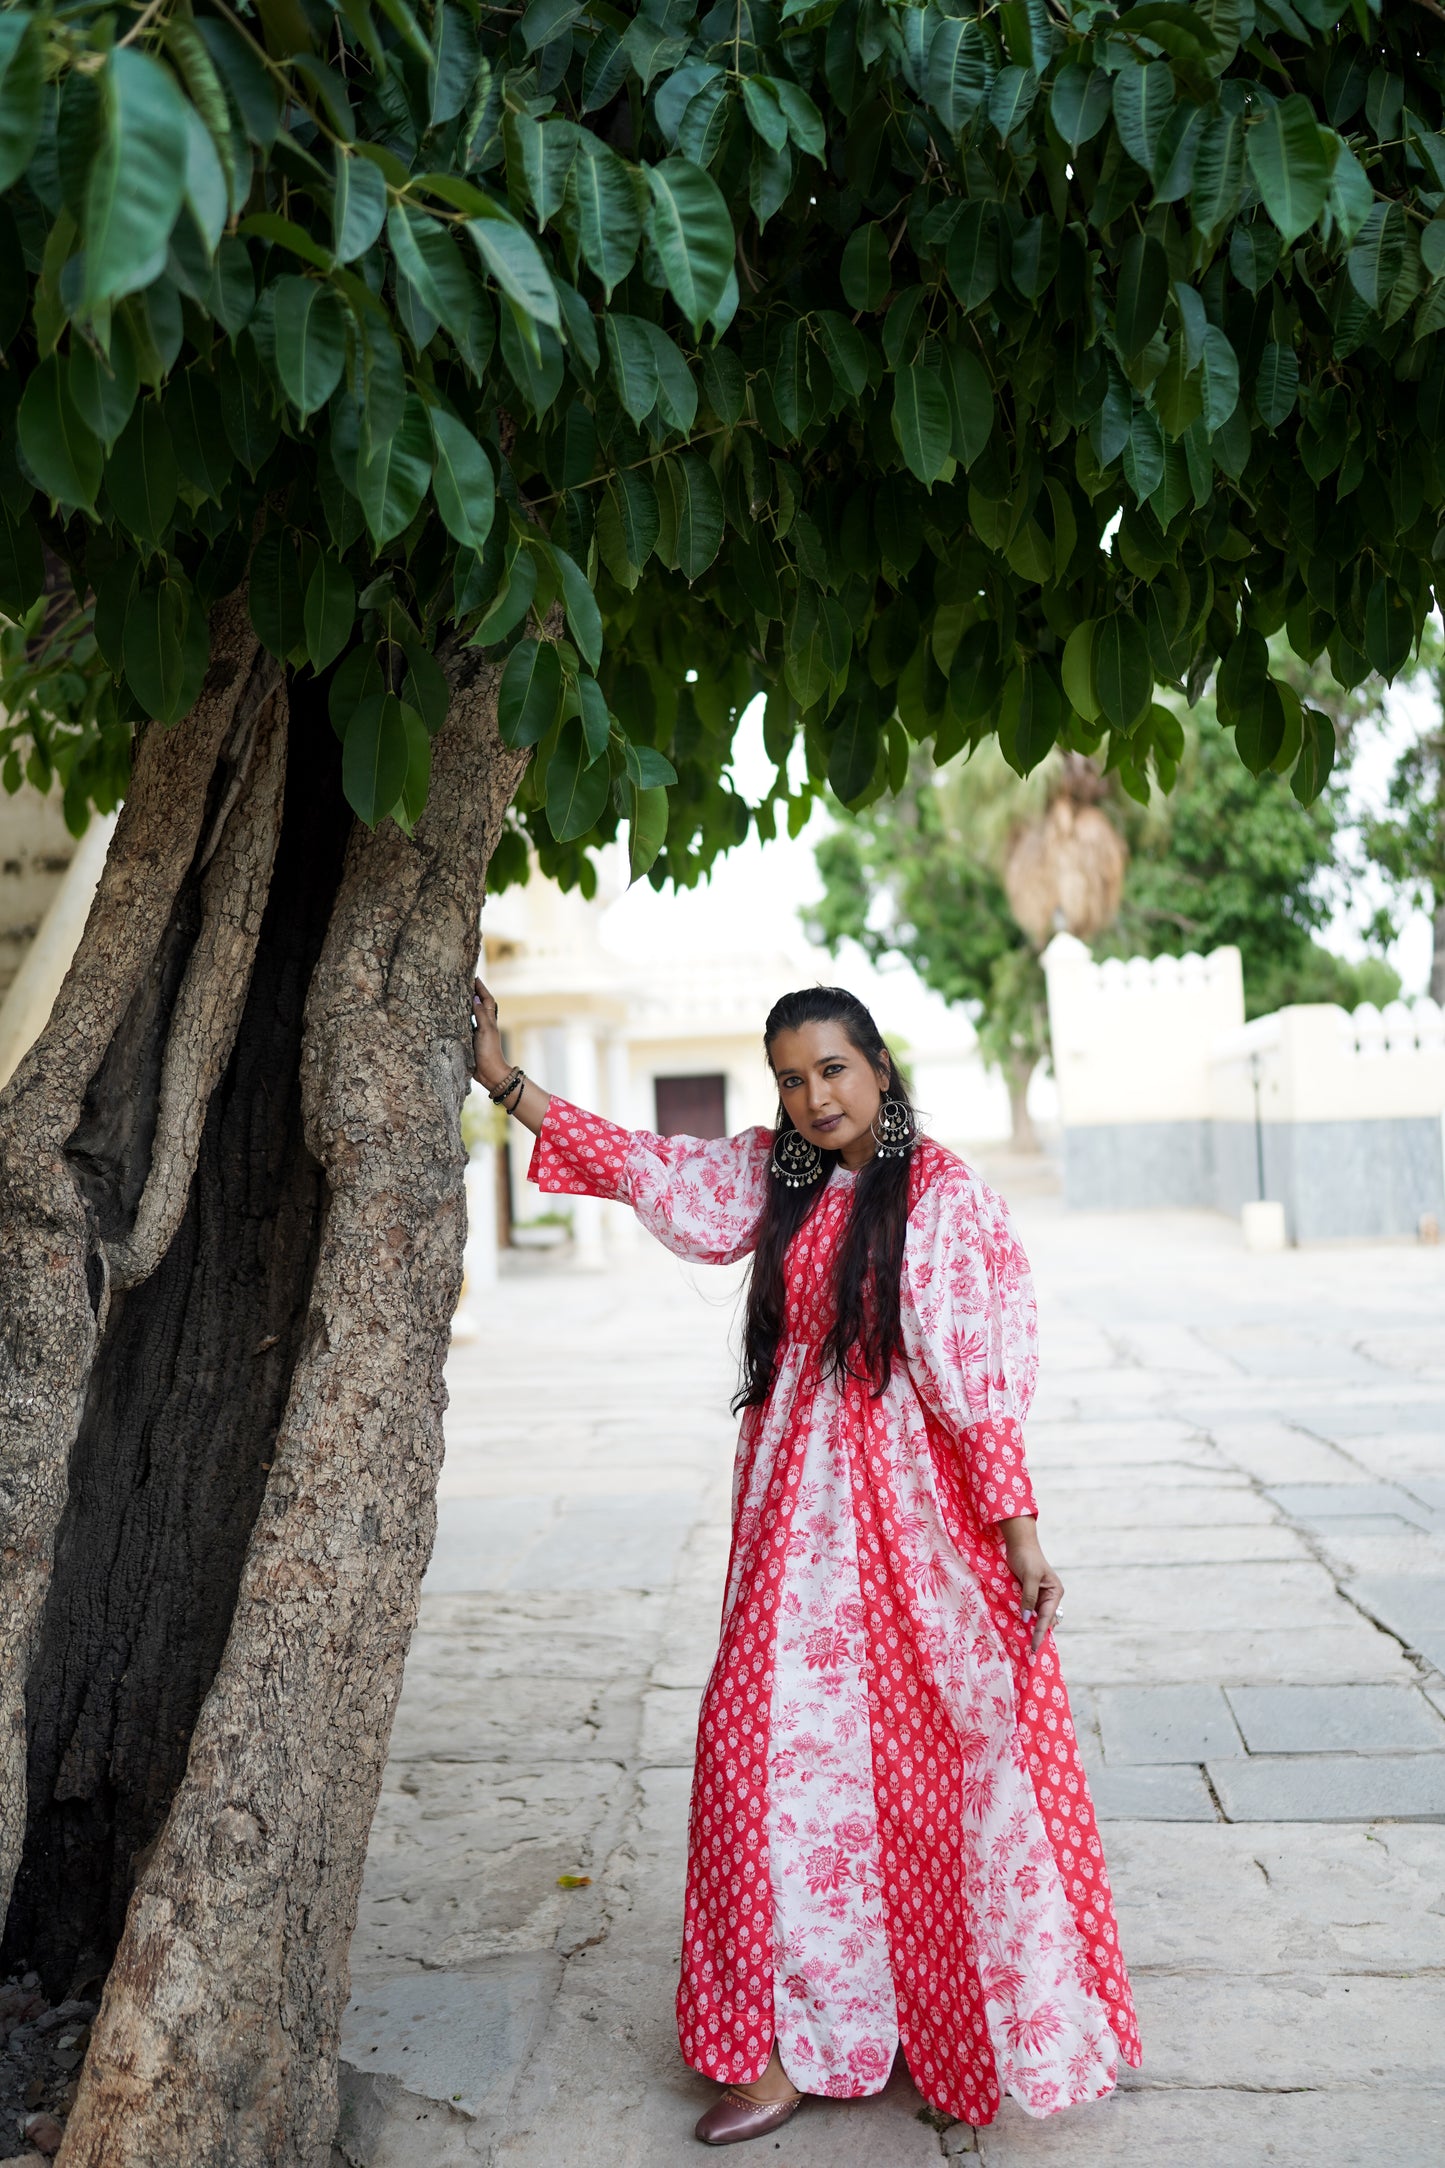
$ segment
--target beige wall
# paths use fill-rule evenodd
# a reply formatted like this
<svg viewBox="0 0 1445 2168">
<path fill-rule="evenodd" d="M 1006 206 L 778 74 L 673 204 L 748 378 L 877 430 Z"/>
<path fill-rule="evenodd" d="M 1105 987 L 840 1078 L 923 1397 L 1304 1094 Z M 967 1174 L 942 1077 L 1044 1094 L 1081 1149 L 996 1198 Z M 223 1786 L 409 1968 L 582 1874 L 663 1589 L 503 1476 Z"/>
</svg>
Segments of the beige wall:
<svg viewBox="0 0 1445 2168">
<path fill-rule="evenodd" d="M 77 844 L 64 825 L 59 790 L 43 796 L 27 783 L 13 796 L 0 791 L 0 998 L 8 989 L 73 856 Z"/>
<path fill-rule="evenodd" d="M 1209 1059 L 1217 1039 L 1245 1025 L 1240 951 L 1228 946 L 1201 957 L 1093 961 L 1085 945 L 1070 935 L 1057 935 L 1044 956 L 1060 1117 L 1065 1126 L 1207 1119 L 1211 1113 Z"/>
<path fill-rule="evenodd" d="M 1219 1121 L 1253 1121 L 1255 1072 L 1259 1074 L 1260 1113 L 1266 1121 L 1335 1121 L 1396 1119 L 1445 1114 L 1445 1014 L 1428 998 L 1412 1005 L 1393 1004 L 1383 1013 L 1366 1004 L 1351 1015 L 1332 1005 L 1301 1005 L 1263 1017 L 1222 1039 L 1213 1050 L 1209 1066 L 1210 1110 Z"/>
</svg>

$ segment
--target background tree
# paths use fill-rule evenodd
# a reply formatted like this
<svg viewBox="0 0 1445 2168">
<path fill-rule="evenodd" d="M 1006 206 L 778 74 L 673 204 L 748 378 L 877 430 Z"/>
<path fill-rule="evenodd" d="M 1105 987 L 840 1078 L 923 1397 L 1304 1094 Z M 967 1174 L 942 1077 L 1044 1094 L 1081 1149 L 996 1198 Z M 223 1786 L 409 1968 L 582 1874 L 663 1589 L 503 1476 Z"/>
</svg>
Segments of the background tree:
<svg viewBox="0 0 1445 2168">
<path fill-rule="evenodd" d="M 1179 742 L 1153 681 L 1197 690 L 1212 669 L 1240 756 L 1317 796 L 1334 736 L 1268 674 L 1272 630 L 1349 682 L 1400 668 L 1430 605 L 1445 420 L 1442 28 L 1433 11 L 1309 0 L 911 6 L 880 0 L 530 2 L 520 14 L 467 0 L 83 0 L 0 10 L 0 607 L 7 612 L 0 773 L 59 779 L 71 817 L 126 799 L 94 916 L 47 1033 L 7 1087 L 0 1152 L 6 1524 L 0 1548 L 0 1888 L 12 1889 L 5 1935 L 55 1982 L 110 1971 L 67 2140 L 68 2162 L 320 2163 L 329 2137 L 346 1943 L 433 1510 L 447 1320 L 459 1277 L 466 986 L 484 872 L 590 882 L 589 848 L 626 827 L 635 870 L 688 882 L 749 822 L 724 775 L 734 715 L 763 686 L 779 782 L 757 824 L 800 823 L 821 787 L 856 806 L 903 782 L 916 743 L 940 763 L 994 732 L 1021 772 L 1058 744 L 1098 754 L 1127 787 L 1172 776 Z M 801 735 L 808 781 L 790 793 L 784 765 Z"/>
</svg>

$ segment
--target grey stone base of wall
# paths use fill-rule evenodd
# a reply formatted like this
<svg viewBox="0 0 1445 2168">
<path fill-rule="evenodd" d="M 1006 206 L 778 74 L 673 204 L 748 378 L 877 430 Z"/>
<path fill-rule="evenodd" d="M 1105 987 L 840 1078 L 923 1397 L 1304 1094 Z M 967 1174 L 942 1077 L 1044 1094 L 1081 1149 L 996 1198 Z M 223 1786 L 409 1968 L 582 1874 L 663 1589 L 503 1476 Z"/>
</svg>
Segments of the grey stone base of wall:
<svg viewBox="0 0 1445 2168">
<path fill-rule="evenodd" d="M 1264 1195 L 1284 1203 L 1291 1241 L 1414 1235 L 1426 1212 L 1445 1220 L 1445 1158 L 1440 1117 L 1421 1118 L 1263 1124 Z M 1237 1215 L 1243 1203 L 1258 1197 L 1258 1147 L 1254 1125 L 1247 1123 L 1189 1121 L 1072 1127 L 1064 1130 L 1064 1193 L 1069 1208 L 1095 1210 L 1195 1206 Z"/>
</svg>

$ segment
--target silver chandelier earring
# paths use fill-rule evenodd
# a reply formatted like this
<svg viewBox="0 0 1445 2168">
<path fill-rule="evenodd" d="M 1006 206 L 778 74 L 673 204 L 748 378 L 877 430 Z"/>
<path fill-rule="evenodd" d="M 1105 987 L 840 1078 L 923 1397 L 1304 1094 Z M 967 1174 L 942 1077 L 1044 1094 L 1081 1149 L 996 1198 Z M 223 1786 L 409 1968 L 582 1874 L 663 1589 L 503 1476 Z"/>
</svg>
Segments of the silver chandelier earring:
<svg viewBox="0 0 1445 2168">
<path fill-rule="evenodd" d="M 770 1174 L 789 1188 L 797 1189 L 810 1186 L 819 1179 L 823 1164 L 823 1150 L 802 1136 L 796 1128 L 780 1129 L 776 1136 L 770 1164 Z"/>
<path fill-rule="evenodd" d="M 905 1102 L 885 1094 L 870 1126 L 879 1158 L 905 1157 L 910 1153 L 916 1141 L 918 1132 L 915 1113 Z"/>
</svg>

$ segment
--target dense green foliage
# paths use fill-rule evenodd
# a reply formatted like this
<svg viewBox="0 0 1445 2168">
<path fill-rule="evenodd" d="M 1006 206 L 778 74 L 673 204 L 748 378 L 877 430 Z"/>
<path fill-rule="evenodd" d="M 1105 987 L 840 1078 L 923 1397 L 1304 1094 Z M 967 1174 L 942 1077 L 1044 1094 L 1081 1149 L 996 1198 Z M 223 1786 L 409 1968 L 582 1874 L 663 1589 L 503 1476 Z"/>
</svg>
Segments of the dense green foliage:
<svg viewBox="0 0 1445 2168">
<path fill-rule="evenodd" d="M 598 0 L 168 0 L 7 4 L 0 20 L 0 607 L 24 623 L 3 637 L 4 780 L 61 769 L 73 818 L 123 789 L 134 721 L 183 714 L 206 667 L 206 612 L 247 573 L 255 629 L 291 666 L 327 672 L 350 798 L 365 819 L 415 817 L 446 700 L 434 656 L 443 634 L 507 645 L 505 730 L 536 751 L 494 874 L 516 875 L 530 835 L 551 872 L 586 879 L 585 849 L 630 819 L 634 867 L 689 881 L 750 821 L 725 772 L 735 715 L 764 686 L 780 784 L 756 820 L 767 834 L 789 795 L 781 764 L 801 730 L 809 780 L 786 807 L 795 824 L 823 784 L 855 806 L 902 782 L 916 742 L 942 761 L 994 729 L 1021 772 L 1057 742 L 1099 750 L 1135 796 L 1174 776 L 1181 740 L 1154 681 L 1199 691 L 1217 664 L 1220 710 L 1248 767 L 1290 769 L 1300 798 L 1317 795 L 1333 738 L 1268 672 L 1265 635 L 1280 628 L 1345 682 L 1401 667 L 1432 599 L 1445 446 L 1445 26 L 1431 8 L 1366 0 L 927 0 L 646 0 L 639 8 Z"/>
</svg>

